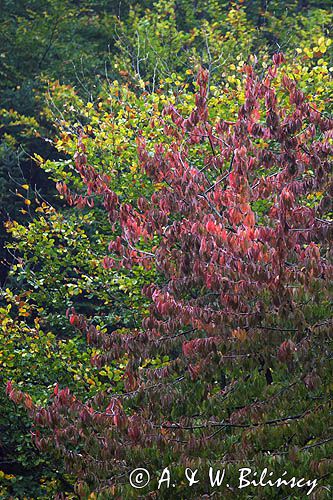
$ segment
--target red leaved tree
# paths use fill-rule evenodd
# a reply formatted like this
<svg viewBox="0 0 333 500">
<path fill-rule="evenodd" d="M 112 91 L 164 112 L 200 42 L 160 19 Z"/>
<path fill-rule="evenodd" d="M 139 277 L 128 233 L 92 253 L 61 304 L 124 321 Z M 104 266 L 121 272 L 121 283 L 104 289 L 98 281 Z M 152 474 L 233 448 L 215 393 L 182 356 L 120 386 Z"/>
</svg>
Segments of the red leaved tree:
<svg viewBox="0 0 333 500">
<path fill-rule="evenodd" d="M 218 460 L 227 463 L 230 472 L 252 460 L 259 466 L 277 456 L 285 469 L 296 464 L 299 472 L 311 466 L 315 472 L 327 455 L 307 458 L 307 444 L 311 438 L 314 451 L 330 441 L 329 429 L 325 423 L 330 415 L 328 383 L 329 370 L 330 304 L 332 222 L 330 215 L 333 188 L 330 155 L 332 151 L 332 120 L 320 112 L 298 88 L 294 79 L 283 74 L 283 57 L 278 53 L 264 77 L 259 78 L 252 66 L 245 66 L 245 96 L 235 121 L 211 118 L 207 95 L 208 73 L 203 69 L 199 70 L 195 110 L 185 118 L 174 105 L 166 106 L 162 125 L 167 140 L 152 149 L 139 134 L 137 139 L 141 169 L 157 187 L 150 199 L 143 197 L 130 205 L 109 189 L 108 180 L 88 165 L 83 143 L 79 138 L 76 166 L 88 188 L 85 195 L 73 195 L 64 184 L 57 187 L 73 204 L 86 205 L 93 195 L 100 195 L 115 235 L 103 264 L 107 268 L 132 268 L 139 265 L 156 270 L 156 281 L 145 286 L 142 293 L 151 300 L 149 315 L 143 319 L 141 331 L 103 333 L 74 311 L 69 311 L 71 323 L 87 335 L 88 342 L 101 350 L 92 361 L 100 366 L 118 359 L 128 359 L 124 375 L 126 394 L 103 393 L 84 404 L 66 389 L 55 391 L 52 403 L 46 408 L 35 407 L 29 399 L 10 385 L 7 392 L 15 402 L 25 401 L 34 419 L 34 442 L 41 450 L 55 448 L 64 459 L 68 470 L 78 478 L 78 493 L 83 498 L 91 488 L 119 498 L 130 498 L 135 492 L 128 484 L 129 470 L 141 466 L 156 471 L 172 463 L 181 477 L 180 466 L 207 467 Z M 198 485 L 194 496 L 181 481 L 171 493 L 195 497 L 209 490 L 207 483 Z M 156 481 L 144 490 L 146 499 L 156 487 Z M 149 361 L 157 358 L 165 361 L 156 369 Z M 235 489 L 225 492 L 225 498 L 234 498 Z M 161 498 L 171 494 L 160 490 Z"/>
</svg>

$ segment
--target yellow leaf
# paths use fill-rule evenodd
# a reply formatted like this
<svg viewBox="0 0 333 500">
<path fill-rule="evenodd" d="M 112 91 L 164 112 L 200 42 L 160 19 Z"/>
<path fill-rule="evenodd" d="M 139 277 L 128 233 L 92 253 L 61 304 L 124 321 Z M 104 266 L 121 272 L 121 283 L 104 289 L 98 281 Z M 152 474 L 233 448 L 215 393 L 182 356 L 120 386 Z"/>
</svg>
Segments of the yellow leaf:
<svg viewBox="0 0 333 500">
<path fill-rule="evenodd" d="M 27 184 L 23 184 L 21 187 L 26 190 L 30 189 L 29 188 L 29 185 Z"/>
<path fill-rule="evenodd" d="M 238 328 L 232 331 L 232 336 L 242 342 L 246 340 L 247 336 L 247 332 L 243 329 Z"/>
<path fill-rule="evenodd" d="M 34 155 L 34 159 L 38 162 L 37 163 L 41 164 L 39 163 L 44 163 L 44 159 L 39 155 L 35 153 Z"/>
</svg>

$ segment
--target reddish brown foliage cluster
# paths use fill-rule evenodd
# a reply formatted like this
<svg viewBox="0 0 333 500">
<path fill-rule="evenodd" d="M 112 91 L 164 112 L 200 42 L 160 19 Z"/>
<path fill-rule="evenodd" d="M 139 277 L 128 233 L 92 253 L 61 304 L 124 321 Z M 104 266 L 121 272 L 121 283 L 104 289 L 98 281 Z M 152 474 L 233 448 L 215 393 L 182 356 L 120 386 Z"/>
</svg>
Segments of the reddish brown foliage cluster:
<svg viewBox="0 0 333 500">
<path fill-rule="evenodd" d="M 79 402 L 66 390 L 56 391 L 52 404 L 46 409 L 35 408 L 35 443 L 40 449 L 53 442 L 79 477 L 88 478 L 93 475 L 112 483 L 114 471 L 122 471 L 149 449 L 170 447 L 185 460 L 205 449 L 215 450 L 222 443 L 217 438 L 212 442 L 212 427 L 276 425 L 283 417 L 266 421 L 262 416 L 274 412 L 275 398 L 231 410 L 227 418 L 222 401 L 258 367 L 264 371 L 268 385 L 273 382 L 271 367 L 284 362 L 291 373 L 297 363 L 301 370 L 288 390 L 301 380 L 309 389 L 319 384 L 315 356 L 326 356 L 324 347 L 330 328 L 330 319 L 318 322 L 308 307 L 327 303 L 327 284 L 332 281 L 333 270 L 329 244 L 332 239 L 332 222 L 325 217 L 331 206 L 333 186 L 329 157 L 332 152 L 333 122 L 314 108 L 293 79 L 284 75 L 279 83 L 278 67 L 284 58 L 278 54 L 264 78 L 260 80 L 251 65 L 243 67 L 246 74 L 245 98 L 235 122 L 209 119 L 208 74 L 203 68 L 199 73 L 195 108 L 189 117 L 183 117 L 174 105 L 165 108 L 164 134 L 170 139 L 169 146 L 158 144 L 152 153 L 142 136 L 137 138 L 141 167 L 152 182 L 164 185 L 149 198 L 142 197 L 134 204 L 121 202 L 108 186 L 108 179 L 87 165 L 84 148 L 80 142 L 75 164 L 87 187 L 87 197 L 75 198 L 63 184 L 58 190 L 81 207 L 91 195 L 102 195 L 104 206 L 117 235 L 109 246 L 110 255 L 103 260 L 105 268 L 143 266 L 147 269 L 156 268 L 160 280 L 144 287 L 143 292 L 151 301 L 149 316 L 143 319 L 142 331 L 102 333 L 72 310 L 69 322 L 87 334 L 88 342 L 103 350 L 94 360 L 98 366 L 128 355 L 125 377 L 127 394 L 115 396 L 102 394 L 86 404 Z M 169 362 L 162 368 L 141 367 L 143 360 L 158 355 L 169 355 Z M 313 192 L 322 192 L 320 203 L 311 207 L 306 204 L 306 196 Z M 229 450 L 230 456 L 239 457 L 250 446 L 245 438 L 240 446 Z M 294 417 L 308 419 L 320 410 L 314 405 L 309 411 Z M 53 431 L 46 437 L 40 437 L 41 427 Z M 10 387 L 11 398 L 18 398 Z M 260 213 L 258 204 L 265 207 Z"/>
</svg>

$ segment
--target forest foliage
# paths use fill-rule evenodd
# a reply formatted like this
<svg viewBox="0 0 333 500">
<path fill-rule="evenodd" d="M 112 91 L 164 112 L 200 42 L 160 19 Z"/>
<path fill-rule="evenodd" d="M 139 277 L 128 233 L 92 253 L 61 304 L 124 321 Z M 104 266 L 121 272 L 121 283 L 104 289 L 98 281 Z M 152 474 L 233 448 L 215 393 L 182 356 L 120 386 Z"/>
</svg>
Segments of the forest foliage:
<svg viewBox="0 0 333 500">
<path fill-rule="evenodd" d="M 327 486 L 332 478 L 331 379 L 332 285 L 332 46 L 329 29 L 332 18 L 329 1 L 244 2 L 192 1 L 123 2 L 38 0 L 28 3 L 7 1 L 1 13 L 0 83 L 2 96 L 0 153 L 2 270 L 0 353 L 0 497 L 11 498 L 136 498 L 127 480 L 129 471 L 139 463 L 159 472 L 170 463 L 177 476 L 177 499 L 208 492 L 199 488 L 194 492 L 182 482 L 183 466 L 207 468 L 221 459 L 234 479 L 240 463 L 254 463 L 258 470 L 269 465 L 274 471 L 321 478 L 313 498 L 330 498 Z M 153 498 L 157 485 L 152 483 L 143 492 Z"/>
</svg>

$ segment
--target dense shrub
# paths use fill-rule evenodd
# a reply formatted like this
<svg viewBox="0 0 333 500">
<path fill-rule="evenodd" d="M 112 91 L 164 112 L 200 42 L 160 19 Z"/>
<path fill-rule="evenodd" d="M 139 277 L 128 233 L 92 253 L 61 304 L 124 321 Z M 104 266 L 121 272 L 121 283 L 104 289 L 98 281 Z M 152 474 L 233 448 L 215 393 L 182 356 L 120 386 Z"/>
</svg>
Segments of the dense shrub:
<svg viewBox="0 0 333 500">
<path fill-rule="evenodd" d="M 289 56 L 282 73 L 297 81 L 298 88 L 311 98 L 311 105 L 324 117 L 329 115 L 332 96 L 332 46 L 328 31 L 332 16 L 329 2 L 274 1 L 262 2 L 173 1 L 143 2 L 118 2 L 38 0 L 30 3 L 5 1 L 0 14 L 1 34 L 0 64 L 2 105 L 0 112 L 0 280 L 6 282 L 2 291 L 0 348 L 1 382 L 0 497 L 52 498 L 55 490 L 71 496 L 76 476 L 63 473 L 62 460 L 41 453 L 30 440 L 30 420 L 23 409 L 5 397 L 5 384 L 10 378 L 16 387 L 31 394 L 34 405 L 47 405 L 55 383 L 61 388 L 68 387 L 83 403 L 100 391 L 122 393 L 127 355 L 100 368 L 89 363 L 101 350 L 87 344 L 85 336 L 75 329 L 80 316 L 104 334 L 128 337 L 141 330 L 141 322 L 149 313 L 150 297 L 141 294 L 143 286 L 152 283 L 162 288 L 166 275 L 154 264 L 145 268 L 143 264 L 109 268 L 108 244 L 122 234 L 122 227 L 111 225 L 100 202 L 102 194 L 86 197 L 86 179 L 76 167 L 78 140 L 85 151 L 87 164 L 99 175 L 106 175 L 108 188 L 116 194 L 120 203 L 136 207 L 141 197 L 150 199 L 166 187 L 165 182 L 155 178 L 143 167 L 136 141 L 140 136 L 151 155 L 159 143 L 168 150 L 174 146 L 174 115 L 163 110 L 172 105 L 184 117 L 191 115 L 199 89 L 195 81 L 198 66 L 209 68 L 208 103 L 209 122 L 214 127 L 220 117 L 229 122 L 236 122 L 245 98 L 244 63 L 254 64 L 261 80 L 270 62 L 270 56 L 280 46 Z M 244 372 L 251 370 L 255 373 L 242 387 L 244 398 L 236 391 L 229 408 L 248 404 L 248 399 L 258 400 L 266 382 L 266 361 L 245 359 Z M 153 351 L 141 362 L 143 369 L 164 368 L 179 355 L 180 344 L 163 352 Z M 312 211 L 324 205 L 328 228 L 331 217 L 324 193 L 329 189 L 309 190 L 299 202 Z M 330 305 L 312 291 L 304 302 L 306 321 L 311 308 L 314 323 L 324 318 Z M 197 169 L 217 146 L 206 138 L 188 149 L 189 160 Z M 272 200 L 261 198 L 250 203 L 258 224 L 266 225 Z M 271 367 L 273 382 L 265 390 L 275 392 L 285 375 L 274 363 Z M 320 401 L 324 394 L 308 392 L 304 385 L 298 394 L 300 406 L 309 400 Z M 329 455 L 325 447 L 315 442 L 310 455 L 314 462 Z M 74 209 L 55 190 L 55 183 L 66 183 Z M 140 249 L 152 253 L 161 243 L 156 234 L 152 244 L 140 240 Z M 227 366 L 220 377 L 226 385 L 235 372 Z M 276 143 L 258 141 L 258 148 L 275 150 Z M 290 111 L 287 96 L 279 92 L 280 105 Z M 328 463 L 314 464 L 325 477 Z M 324 343 L 315 354 L 314 359 L 326 348 Z M 71 321 L 65 315 L 66 309 L 72 310 Z M 213 175 L 207 167 L 207 178 L 213 182 Z M 275 88 L 281 88 L 278 74 Z M 89 489 L 96 488 L 89 479 Z M 323 253 L 322 243 L 315 241 Z"/>
<path fill-rule="evenodd" d="M 331 375 L 329 350 L 332 327 L 331 306 L 332 258 L 330 244 L 332 237 L 331 201 L 332 183 L 330 156 L 332 152 L 332 122 L 279 66 L 284 58 L 278 53 L 263 78 L 259 78 L 252 65 L 245 65 L 244 99 L 234 120 L 210 112 L 208 97 L 209 72 L 199 69 L 195 107 L 185 116 L 172 104 L 165 107 L 160 123 L 167 139 L 152 146 L 139 133 L 137 139 L 141 169 L 155 187 L 153 194 L 130 202 L 121 198 L 110 188 L 107 177 L 89 164 L 83 135 L 79 139 L 74 164 L 88 190 L 78 198 L 63 182 L 57 187 L 71 204 L 82 206 L 100 198 L 114 231 L 103 267 L 112 269 L 156 269 L 156 280 L 147 282 L 142 291 L 150 301 L 149 314 L 143 314 L 142 328 L 103 332 L 72 308 L 68 312 L 70 323 L 87 335 L 88 343 L 102 350 L 93 357 L 93 363 L 101 368 L 127 356 L 124 379 L 126 393 L 110 394 L 104 391 L 84 403 L 67 388 L 55 390 L 52 403 L 43 408 L 9 383 L 6 390 L 13 401 L 24 403 L 34 419 L 34 442 L 39 450 L 56 451 L 64 460 L 67 471 L 76 477 L 79 497 L 86 498 L 90 490 L 100 492 L 98 498 L 132 498 L 133 490 L 128 483 L 128 474 L 134 467 L 147 465 L 155 473 L 168 466 L 173 470 L 174 494 L 180 497 L 210 493 L 206 482 L 198 483 L 194 492 L 184 479 L 184 467 L 205 471 L 218 462 L 227 468 L 232 486 L 224 491 L 224 496 L 233 498 L 239 464 L 255 466 L 257 471 L 269 466 L 276 476 L 286 470 L 289 476 L 318 476 L 319 488 L 326 485 L 331 470 L 330 453 L 331 434 L 327 424 L 330 413 L 329 383 Z M 270 499 L 288 494 L 288 488 L 269 489 Z M 166 362 L 156 369 L 145 360 L 158 357 Z M 158 487 L 155 479 L 144 491 L 148 497 Z M 168 488 L 158 492 L 162 498 L 170 498 Z M 304 488 L 294 496 L 299 499 L 306 493 Z"/>
</svg>

